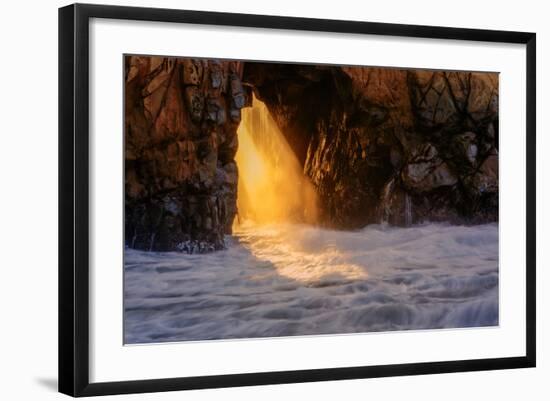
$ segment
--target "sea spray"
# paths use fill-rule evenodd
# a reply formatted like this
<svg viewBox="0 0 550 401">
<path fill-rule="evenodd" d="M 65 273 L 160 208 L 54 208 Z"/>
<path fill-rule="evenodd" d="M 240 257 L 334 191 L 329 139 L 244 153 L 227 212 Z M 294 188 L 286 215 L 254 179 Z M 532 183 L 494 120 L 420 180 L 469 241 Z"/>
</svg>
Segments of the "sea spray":
<svg viewBox="0 0 550 401">
<path fill-rule="evenodd" d="M 207 254 L 155 253 L 125 249 L 125 343 L 132 343 L 348 333 L 397 330 L 495 326 L 499 320 L 498 289 L 498 225 L 454 226 L 447 224 L 423 224 L 407 228 L 375 225 L 353 232 L 334 231 L 300 224 L 273 224 L 260 227 L 245 221 L 235 235 L 226 237 L 227 250 Z"/>
</svg>

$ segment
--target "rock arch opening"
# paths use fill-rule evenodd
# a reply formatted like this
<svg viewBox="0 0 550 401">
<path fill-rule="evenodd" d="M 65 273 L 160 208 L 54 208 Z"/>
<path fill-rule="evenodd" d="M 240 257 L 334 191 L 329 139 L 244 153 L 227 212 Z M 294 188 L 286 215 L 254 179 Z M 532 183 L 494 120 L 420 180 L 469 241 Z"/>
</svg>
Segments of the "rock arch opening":
<svg viewBox="0 0 550 401">
<path fill-rule="evenodd" d="M 316 223 L 318 215 L 318 198 L 315 188 L 308 177 L 304 174 L 302 166 L 293 150 L 271 116 L 266 105 L 254 96 L 251 106 L 242 110 L 241 122 L 237 131 L 239 144 L 235 159 L 239 171 L 237 202 L 237 214 L 235 218 L 234 229 L 248 220 L 258 223 L 289 222 L 297 222 Z"/>
<path fill-rule="evenodd" d="M 312 222 L 338 229 L 357 229 L 383 220 L 395 225 L 407 225 L 425 221 L 444 221 L 471 223 L 496 221 L 498 217 L 498 74 L 366 67 L 290 64 L 141 56 L 127 56 L 125 60 L 125 236 L 127 246 L 144 250 L 202 252 L 224 248 L 224 235 L 230 233 L 239 208 L 242 218 L 250 217 L 262 222 L 284 219 Z"/>
</svg>

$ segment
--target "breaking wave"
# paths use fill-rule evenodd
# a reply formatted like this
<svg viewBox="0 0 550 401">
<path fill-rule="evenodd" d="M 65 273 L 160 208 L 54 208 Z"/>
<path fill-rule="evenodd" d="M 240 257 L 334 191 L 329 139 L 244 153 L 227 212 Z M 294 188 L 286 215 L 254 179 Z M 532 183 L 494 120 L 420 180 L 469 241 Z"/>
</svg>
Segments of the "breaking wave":
<svg viewBox="0 0 550 401">
<path fill-rule="evenodd" d="M 498 225 L 456 226 L 445 224 L 428 224 L 404 228 L 375 225 L 353 232 L 334 231 L 306 225 L 279 224 L 266 226 L 246 225 L 226 240 L 228 249 L 208 254 L 192 255 L 173 252 L 157 253 L 125 249 L 125 343 L 133 343 L 347 333 L 399 330 L 476 327 L 498 325 Z"/>
</svg>

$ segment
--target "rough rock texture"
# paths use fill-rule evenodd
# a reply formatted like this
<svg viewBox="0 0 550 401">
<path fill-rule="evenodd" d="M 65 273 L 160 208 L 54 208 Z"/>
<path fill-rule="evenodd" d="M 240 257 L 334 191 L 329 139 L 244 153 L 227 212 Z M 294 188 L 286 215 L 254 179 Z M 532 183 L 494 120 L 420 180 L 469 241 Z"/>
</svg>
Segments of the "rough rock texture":
<svg viewBox="0 0 550 401">
<path fill-rule="evenodd" d="M 230 232 L 236 209 L 238 173 L 234 158 L 238 144 L 237 131 L 243 107 L 250 105 L 252 90 L 266 105 L 316 189 L 320 202 L 320 223 L 341 229 L 360 228 L 367 224 L 387 221 L 392 224 L 405 225 L 426 220 L 477 223 L 498 220 L 498 73 L 450 72 L 388 68 L 321 66 L 154 57 L 127 56 L 125 60 L 125 114 L 126 242 L 129 247 L 150 250 L 179 250 L 189 252 L 203 252 L 224 248 L 224 234 Z"/>
<path fill-rule="evenodd" d="M 493 221 L 498 220 L 498 75 L 494 73 L 449 72 L 367 67 L 346 67 L 251 63 L 245 63 L 243 81 L 253 87 L 258 98 L 266 103 L 274 118 L 304 166 L 304 171 L 311 179 L 320 195 L 322 223 L 339 228 L 356 228 L 383 220 L 399 225 L 428 220 L 435 221 L 444 220 L 466 223 Z"/>
<path fill-rule="evenodd" d="M 174 58 L 127 56 L 125 60 L 125 235 L 127 245 L 134 248 L 159 251 L 176 250 L 191 252 L 202 252 L 223 248 L 224 233 L 229 233 L 236 210 L 237 168 L 234 159 L 237 148 L 236 130 L 240 121 L 240 110 L 245 104 L 246 97 L 241 81 L 243 64 L 236 62 Z"/>
</svg>

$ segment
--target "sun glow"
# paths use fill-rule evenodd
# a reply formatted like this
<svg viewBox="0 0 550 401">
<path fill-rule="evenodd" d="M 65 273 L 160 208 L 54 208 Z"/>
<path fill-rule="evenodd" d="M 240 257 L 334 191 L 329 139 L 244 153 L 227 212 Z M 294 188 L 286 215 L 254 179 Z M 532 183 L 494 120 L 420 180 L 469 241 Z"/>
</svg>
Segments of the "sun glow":
<svg viewBox="0 0 550 401">
<path fill-rule="evenodd" d="M 237 228 L 240 222 L 251 220 L 258 224 L 278 222 L 298 222 L 315 223 L 317 219 L 317 197 L 314 187 L 304 174 L 301 165 L 281 132 L 272 118 L 265 104 L 254 97 L 252 107 L 243 109 L 241 122 L 238 131 L 239 144 L 237 153 L 235 158 L 238 166 L 239 173 L 237 205 L 239 212 L 234 224 Z"/>
<path fill-rule="evenodd" d="M 318 222 L 318 199 L 314 186 L 304 174 L 302 167 L 287 141 L 271 116 L 265 104 L 254 97 L 252 107 L 243 109 L 241 122 L 238 131 L 239 144 L 236 159 L 239 173 L 237 205 L 239 212 L 233 226 L 241 244 L 259 260 L 273 266 L 279 275 L 303 283 L 329 283 L 357 279 L 364 279 L 368 276 L 365 268 L 349 262 L 346 257 L 326 239 L 321 228 L 312 226 Z M 260 241 L 254 240 L 259 236 L 263 239 Z"/>
</svg>

